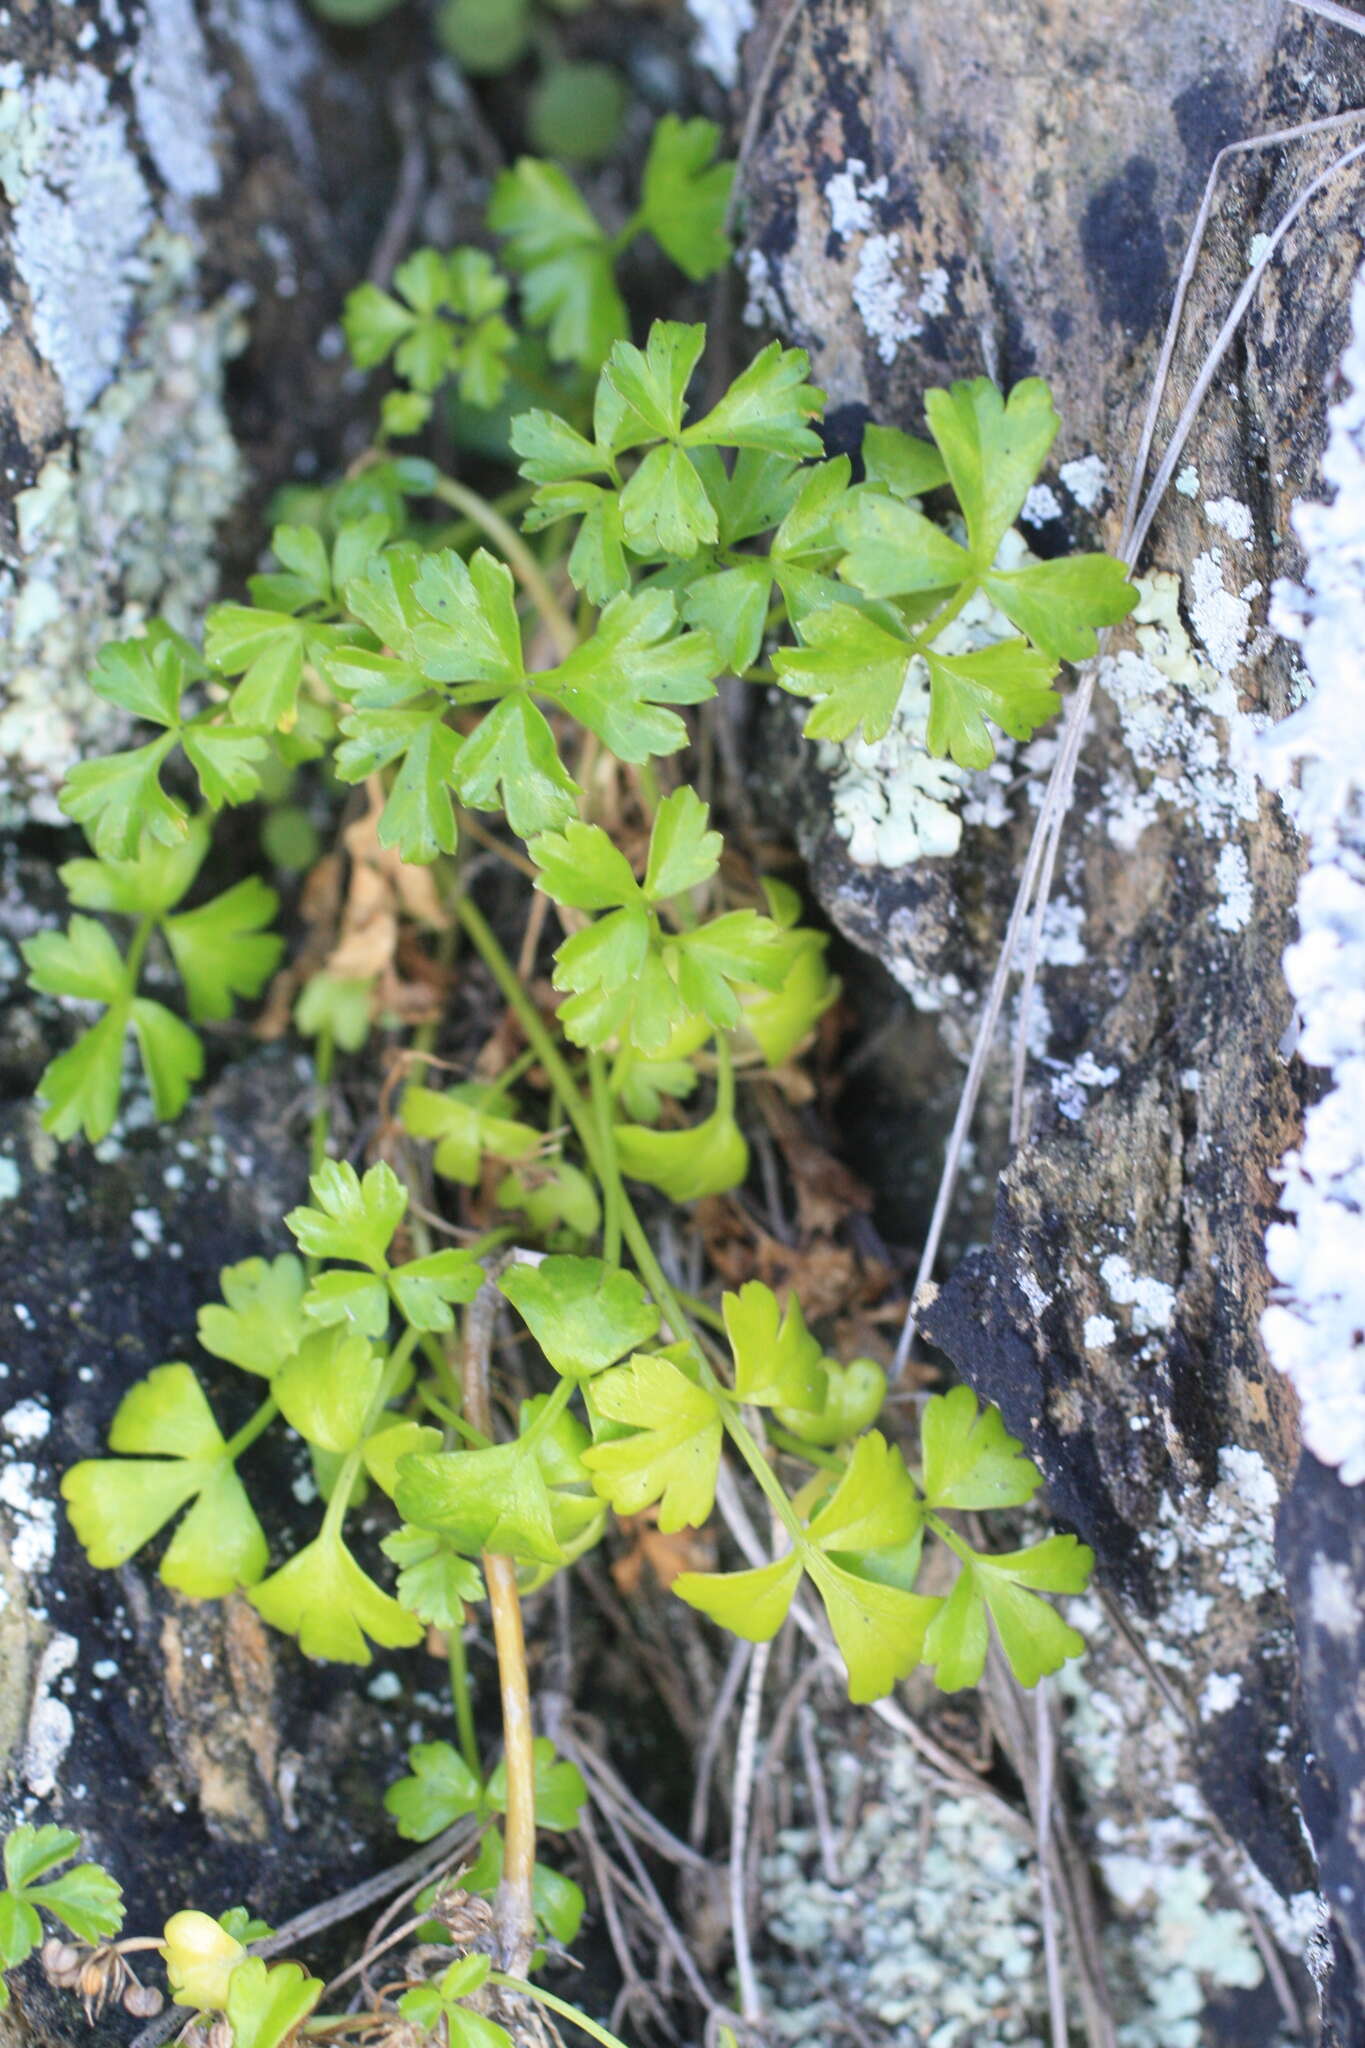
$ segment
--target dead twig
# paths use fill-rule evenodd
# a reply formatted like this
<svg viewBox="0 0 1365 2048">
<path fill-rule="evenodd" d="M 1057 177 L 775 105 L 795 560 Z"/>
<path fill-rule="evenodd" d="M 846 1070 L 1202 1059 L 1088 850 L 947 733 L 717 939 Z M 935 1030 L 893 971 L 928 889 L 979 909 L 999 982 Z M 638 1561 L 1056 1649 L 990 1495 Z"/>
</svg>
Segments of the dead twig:
<svg viewBox="0 0 1365 2048">
<path fill-rule="evenodd" d="M 729 1869 L 729 1890 L 733 1947 L 741 2013 L 748 2020 L 759 2021 L 762 2016 L 762 1998 L 753 1964 L 749 1934 L 746 1891 L 746 1846 L 750 1804 L 758 1747 L 763 1691 L 772 1645 L 764 1642 L 756 1644 L 750 1662 L 736 1753 Z"/>
</svg>

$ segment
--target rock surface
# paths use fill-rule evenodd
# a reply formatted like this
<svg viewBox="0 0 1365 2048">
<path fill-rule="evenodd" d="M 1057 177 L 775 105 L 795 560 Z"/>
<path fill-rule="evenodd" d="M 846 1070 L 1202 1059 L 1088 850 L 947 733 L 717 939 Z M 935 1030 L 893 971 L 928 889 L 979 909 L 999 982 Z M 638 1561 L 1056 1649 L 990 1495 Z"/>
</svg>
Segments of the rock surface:
<svg viewBox="0 0 1365 2048">
<path fill-rule="evenodd" d="M 187 1903 L 217 1912 L 240 1900 L 276 1924 L 395 1858 L 393 1827 L 380 1802 L 414 1715 L 439 1733 L 444 1668 L 419 1650 L 368 1671 L 310 1665 L 265 1627 L 245 1599 L 195 1603 L 162 1587 L 145 1557 L 116 1572 L 91 1571 L 72 1535 L 57 1491 L 62 1473 L 80 1458 L 103 1453 L 111 1413 L 131 1383 L 170 1359 L 192 1360 L 218 1417 L 234 1429 L 252 1412 L 254 1384 L 200 1352 L 194 1337 L 197 1306 L 217 1297 L 217 1269 L 235 1259 L 282 1250 L 280 1216 L 305 1192 L 307 1079 L 291 1057 L 270 1053 L 237 1062 L 175 1126 L 158 1126 L 135 1105 L 94 1167 L 85 1146 L 59 1147 L 41 1132 L 31 1106 L 0 1109 L 0 1263 L 12 1282 L 0 1311 L 0 1692 L 1 1828 L 26 1817 L 77 1829 L 86 1854 L 106 1863 L 125 1888 L 128 1932 L 157 1933 L 168 1913 Z M 304 1457 L 268 1439 L 243 1471 L 278 1557 L 309 1540 L 319 1518 Z M 0 2021 L 3 2048 L 60 2048 L 91 2039 L 70 1993 L 50 1991 L 32 1964 L 16 1976 L 14 2006 Z M 95 2038 L 122 2038 L 136 2026 L 112 2013 Z"/>
<path fill-rule="evenodd" d="M 1332 181 L 1283 245 L 1219 374 L 1142 559 L 1143 606 L 1106 659 L 1045 932 L 1024 1143 L 1005 1159 L 1006 1056 L 984 1104 L 978 1138 L 1001 1174 L 992 1217 L 968 1184 L 927 1332 L 1026 1440 L 1048 1474 L 1054 1506 L 1094 1547 L 1120 1634 L 1089 1681 L 1130 1746 L 1150 1719 L 1146 1775 L 1087 1749 L 1085 1713 L 1073 1707 L 1071 1760 L 1113 1907 L 1150 1930 L 1197 1871 L 1183 1941 L 1197 1942 L 1211 1912 L 1254 1914 L 1287 1954 L 1296 1996 L 1315 2006 L 1303 1964 L 1322 1976 L 1322 2042 L 1361 2042 L 1359 1851 L 1340 1815 L 1362 1791 L 1359 1707 L 1342 1692 L 1351 1643 L 1314 1625 L 1307 1587 L 1325 1556 L 1359 1612 L 1365 1581 L 1336 1479 L 1301 1463 L 1293 1399 L 1259 1342 L 1276 1171 L 1315 1080 L 1292 1058 L 1292 1006 L 1281 971 L 1302 855 L 1294 831 L 1255 773 L 1255 734 L 1291 709 L 1305 685 L 1294 651 L 1266 628 L 1271 583 L 1300 569 L 1289 513 L 1318 488 L 1324 417 L 1361 254 L 1359 170 Z M 944 11 L 921 1 L 813 0 L 794 16 L 770 4 L 747 48 L 751 82 L 774 34 L 786 34 L 745 182 L 749 319 L 809 347 L 841 441 L 854 447 L 867 415 L 919 430 L 923 388 L 965 374 L 1049 378 L 1064 426 L 1025 531 L 1036 550 L 1114 543 L 1173 286 L 1210 163 L 1223 144 L 1365 101 L 1365 46 L 1279 1 L 1110 0 L 1101 8 L 996 0 Z M 831 814 L 830 762 L 808 763 L 785 788 L 823 905 L 854 943 L 877 954 L 906 991 L 903 1074 L 932 1102 L 969 1040 L 1049 761 L 1036 742 L 995 787 L 975 790 L 961 857 L 890 868 L 855 859 Z M 1258 246 L 1298 191 L 1345 146 L 1330 134 L 1231 167 L 1198 268 L 1162 423 L 1169 426 Z M 1209 1948 L 1194 1973 L 1215 2006 L 1152 2013 L 1153 2041 L 1251 2039 L 1251 2021 Z M 900 764 L 883 759 L 834 798 L 872 820 L 898 801 Z M 890 1161 L 881 1178 L 928 1202 L 934 1158 L 919 1168 Z M 989 1246 L 958 1256 L 983 1223 Z M 1277 1515 L 1289 1583 L 1275 1561 Z"/>
<path fill-rule="evenodd" d="M 288 476 L 301 451 L 325 458 L 337 443 L 341 363 L 317 351 L 346 286 L 364 271 L 387 202 L 393 143 L 383 114 L 382 78 L 340 60 L 321 40 L 301 0 L 107 0 L 105 5 L 15 6 L 5 25 L 0 104 L 0 822 L 56 821 L 55 790 L 82 747 L 108 741 L 112 713 L 89 694 L 87 677 L 99 644 L 161 612 L 189 629 L 216 588 L 222 554 L 236 570 L 257 549 L 263 493 Z M 239 529 L 249 543 L 218 532 L 246 499 L 256 508 Z"/>
</svg>

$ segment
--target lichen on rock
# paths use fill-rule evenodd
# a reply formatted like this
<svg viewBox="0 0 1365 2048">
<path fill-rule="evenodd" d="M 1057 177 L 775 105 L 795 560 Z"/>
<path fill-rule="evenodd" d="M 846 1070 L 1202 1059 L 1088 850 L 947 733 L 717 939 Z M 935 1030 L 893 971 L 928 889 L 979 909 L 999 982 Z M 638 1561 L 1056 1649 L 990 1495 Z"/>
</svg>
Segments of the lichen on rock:
<svg viewBox="0 0 1365 2048">
<path fill-rule="evenodd" d="M 191 631 L 217 586 L 216 531 L 242 489 L 243 466 L 225 408 L 225 368 L 244 341 L 242 304 L 231 292 L 207 308 L 195 305 L 196 260 L 187 240 L 154 226 L 140 245 L 143 270 L 138 329 L 116 374 L 83 414 L 74 436 L 49 455 L 33 484 L 16 498 L 17 559 L 0 574 L 0 816 L 13 825 L 27 815 L 55 822 L 59 783 L 84 748 L 114 741 L 119 717 L 92 695 L 87 676 L 104 641 L 139 630 L 155 612 Z"/>
</svg>

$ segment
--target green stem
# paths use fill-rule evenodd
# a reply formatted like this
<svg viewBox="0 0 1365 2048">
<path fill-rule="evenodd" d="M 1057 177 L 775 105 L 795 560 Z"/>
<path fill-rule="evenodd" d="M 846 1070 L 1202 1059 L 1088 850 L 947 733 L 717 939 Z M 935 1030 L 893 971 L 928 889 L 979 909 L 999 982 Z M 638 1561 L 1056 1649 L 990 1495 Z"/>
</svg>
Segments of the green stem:
<svg viewBox="0 0 1365 2048">
<path fill-rule="evenodd" d="M 472 518 L 463 517 L 431 536 L 430 544 L 437 547 L 462 548 L 479 534 L 481 528 Z M 497 496 L 489 501 L 492 511 L 505 515 L 519 510 L 529 503 L 535 492 L 535 485 L 522 484 Z"/>
<path fill-rule="evenodd" d="M 979 588 L 979 579 L 972 574 L 958 588 L 951 599 L 931 617 L 921 631 L 913 637 L 910 643 L 910 655 L 922 655 L 930 649 L 940 634 L 961 612 Z"/>
<path fill-rule="evenodd" d="M 603 1058 L 600 1052 L 592 1052 L 588 1062 L 592 1100 L 597 1119 L 599 1136 L 604 1156 L 609 1161 L 612 1171 L 602 1188 L 604 1207 L 602 1255 L 608 1266 L 619 1264 L 621 1241 L 621 1201 L 623 1192 L 616 1155 L 611 1092 Z"/>
<path fill-rule="evenodd" d="M 677 1298 L 690 1317 L 723 1336 L 728 1335 L 723 1315 L 706 1301 L 681 1289 L 675 1289 Z"/>
<path fill-rule="evenodd" d="M 363 1446 L 375 1422 L 398 1385 L 422 1333 L 409 1325 L 394 1348 L 362 1423 L 359 1443 L 347 1456 L 340 1470 L 325 1512 L 320 1538 L 339 1539 L 355 1482 L 363 1464 Z"/>
<path fill-rule="evenodd" d="M 785 1451 L 789 1457 L 801 1459 L 806 1465 L 822 1465 L 827 1472 L 838 1472 L 841 1476 L 847 1469 L 842 1458 L 836 1458 L 833 1451 L 822 1451 L 819 1445 L 806 1443 L 776 1422 L 769 1422 L 767 1435 L 779 1451 Z"/>
<path fill-rule="evenodd" d="M 529 1043 L 535 1046 L 603 1191 L 617 1182 L 622 1232 L 638 1268 L 677 1339 L 691 1339 L 697 1346 L 703 1384 L 718 1396 L 723 1425 L 796 1548 L 805 1545 L 804 1531 L 773 1470 L 735 1408 L 733 1396 L 711 1369 L 677 1295 L 662 1268 L 620 1178 L 615 1161 L 604 1154 L 598 1138 L 596 1121 L 565 1061 L 487 921 L 468 896 L 461 895 L 455 910 L 470 940 L 523 1028 Z"/>
<path fill-rule="evenodd" d="M 570 1378 L 561 1378 L 557 1383 L 531 1424 L 521 1435 L 520 1442 L 523 1447 L 530 1447 L 548 1433 L 559 1416 L 567 1408 L 575 1390 L 576 1382 Z"/>
<path fill-rule="evenodd" d="M 458 1622 L 447 1634 L 447 1654 L 450 1690 L 461 1755 L 476 1778 L 482 1779 L 480 1755 L 473 1713 L 472 1700 L 462 1628 Z"/>
<path fill-rule="evenodd" d="M 473 1449 L 488 1449 L 491 1441 L 464 1419 L 462 1415 L 428 1385 L 420 1383 L 415 1391 L 419 1404 L 447 1429 Z"/>
<path fill-rule="evenodd" d="M 507 1989 L 542 2005 L 569 2021 L 605 2048 L 626 2048 L 626 2044 L 616 2035 L 555 1994 L 525 1980 L 493 1970 L 484 1982 Z"/>
<path fill-rule="evenodd" d="M 147 915 L 139 919 L 125 962 L 125 981 L 126 993 L 130 998 L 136 995 L 144 958 L 155 922 L 153 916 Z"/>
<path fill-rule="evenodd" d="M 265 1430 L 278 1412 L 278 1404 L 273 1397 L 267 1397 L 244 1425 L 225 1445 L 223 1456 L 229 1462 L 235 1462 Z"/>
<path fill-rule="evenodd" d="M 578 643 L 573 623 L 556 596 L 533 553 L 509 522 L 475 491 L 451 478 L 442 476 L 434 485 L 431 494 L 466 515 L 497 546 L 540 614 L 556 642 L 560 659 L 566 659 Z"/>
<path fill-rule="evenodd" d="M 330 1110 L 327 1095 L 333 1072 L 335 1056 L 335 1040 L 330 1027 L 324 1026 L 318 1035 L 314 1065 L 314 1084 L 318 1094 L 310 1124 L 310 1176 L 317 1173 L 326 1158 L 330 1129 Z"/>
<path fill-rule="evenodd" d="M 715 1037 L 717 1087 L 716 1114 L 719 1118 L 733 1120 L 735 1107 L 735 1075 L 732 1051 L 727 1033 L 718 1032 Z"/>
<path fill-rule="evenodd" d="M 646 214 L 643 207 L 630 217 L 612 240 L 610 246 L 611 259 L 614 263 L 646 225 Z"/>
</svg>

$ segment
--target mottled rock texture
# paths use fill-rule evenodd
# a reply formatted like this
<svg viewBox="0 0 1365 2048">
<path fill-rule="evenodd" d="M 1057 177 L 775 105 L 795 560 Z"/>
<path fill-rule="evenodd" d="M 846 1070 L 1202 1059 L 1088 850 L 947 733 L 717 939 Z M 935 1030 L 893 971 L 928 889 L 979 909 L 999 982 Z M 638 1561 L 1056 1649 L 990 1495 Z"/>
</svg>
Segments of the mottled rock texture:
<svg viewBox="0 0 1365 2048">
<path fill-rule="evenodd" d="M 391 191 L 393 144 L 384 109 L 383 66 L 366 69 L 329 49 L 297 0 L 73 0 L 68 6 L 18 5 L 8 10 L 0 50 L 0 821 L 56 820 L 55 789 L 82 747 L 108 738 L 111 720 L 85 682 L 99 644 L 160 612 L 189 628 L 219 583 L 255 554 L 263 499 L 306 450 L 309 461 L 336 453 L 342 364 L 317 348 L 346 288 L 365 268 Z"/>
<path fill-rule="evenodd" d="M 968 1380 L 1000 1405 L 1047 1471 L 1055 1508 L 1097 1549 L 1105 1591 L 1186 1722 L 1187 1769 L 1218 1825 L 1260 1872 L 1239 1895 L 1321 1971 L 1324 1944 L 1306 1940 L 1320 1883 L 1332 1914 L 1321 2040 L 1365 2041 L 1355 1982 L 1365 1904 L 1351 1805 L 1362 1801 L 1359 1701 L 1344 1692 L 1344 1643 L 1320 1638 L 1306 1590 L 1323 1557 L 1365 1594 L 1350 1508 L 1331 1474 L 1301 1469 L 1292 1396 L 1268 1365 L 1257 1332 L 1268 1291 L 1263 1235 L 1312 1076 L 1293 1059 L 1292 1010 L 1280 968 L 1302 855 L 1275 797 L 1257 786 L 1254 735 L 1297 701 L 1295 653 L 1264 630 L 1270 583 L 1298 570 L 1288 511 L 1316 487 L 1325 409 L 1361 251 L 1359 170 L 1337 178 L 1289 236 L 1218 376 L 1143 557 L 1144 606 L 1105 662 L 1056 883 L 1034 1027 L 1027 1134 L 1011 1157 L 1002 1142 L 1004 1066 L 982 1110 L 983 1162 L 1003 1175 L 967 1187 L 927 1328 Z M 1225 143 L 1365 102 L 1365 45 L 1278 0 L 1108 0 L 1100 7 L 1045 0 L 812 0 L 791 20 L 744 187 L 749 319 L 809 346 L 840 442 L 853 447 L 867 415 L 920 429 L 924 387 L 979 372 L 1050 379 L 1064 423 L 1028 537 L 1038 550 L 1114 543 L 1174 283 L 1209 166 Z M 822 903 L 855 944 L 877 953 L 907 992 L 899 1080 L 947 1111 L 1048 763 L 1036 748 L 1014 760 L 992 823 L 969 824 L 961 857 L 898 871 L 856 866 L 831 822 L 824 769 L 791 770 L 785 785 Z M 1168 429 L 1263 233 L 1344 144 L 1330 135 L 1233 165 L 1216 208 L 1162 418 Z M 1100 1847 L 1136 1797 L 1158 1818 L 1172 1786 L 1082 1785 Z M 935 1154 L 903 1147 L 881 1175 L 905 1200 L 931 1193 Z M 786 10 L 771 4 L 747 50 L 751 79 Z M 1160 1858 L 1125 1900 L 1149 1915 L 1162 1890 Z M 1284 1579 L 1267 1538 L 1280 1511 Z"/>
</svg>

